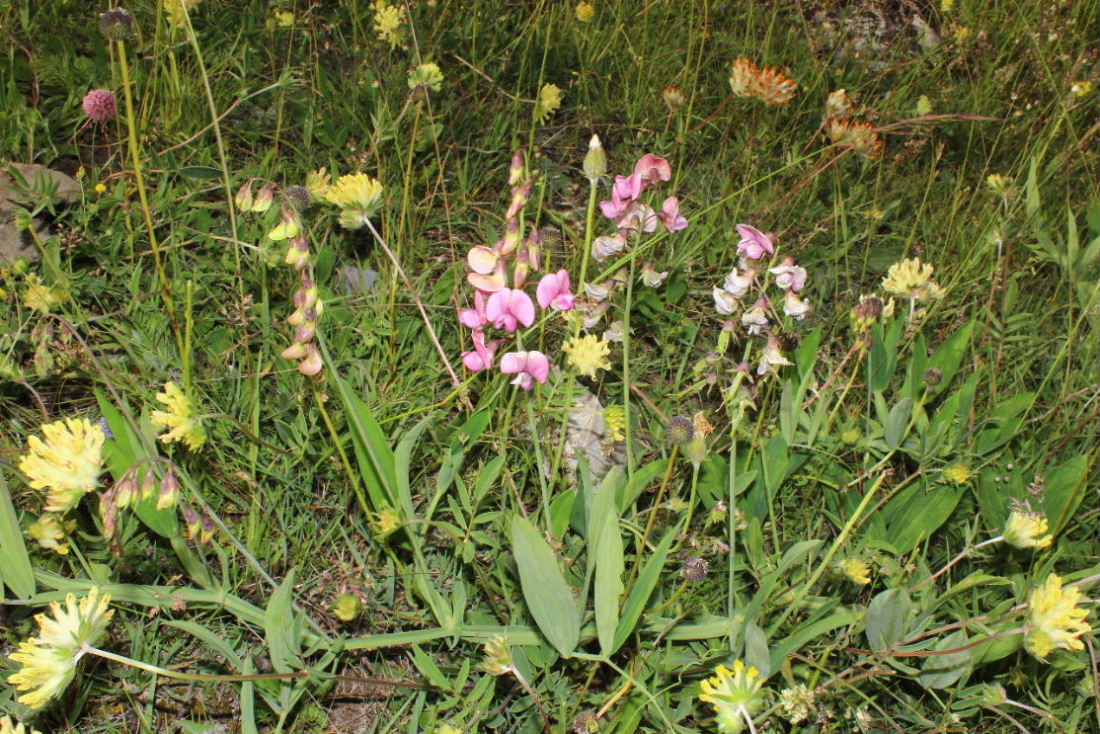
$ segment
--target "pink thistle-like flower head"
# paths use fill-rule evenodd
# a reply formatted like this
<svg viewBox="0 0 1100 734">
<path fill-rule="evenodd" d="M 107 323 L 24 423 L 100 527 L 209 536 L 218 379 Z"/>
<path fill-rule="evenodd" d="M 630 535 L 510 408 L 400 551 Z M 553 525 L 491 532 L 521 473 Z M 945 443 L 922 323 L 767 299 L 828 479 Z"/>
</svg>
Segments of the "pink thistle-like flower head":
<svg viewBox="0 0 1100 734">
<path fill-rule="evenodd" d="M 548 358 L 543 353 L 536 351 L 528 352 L 514 352 L 506 354 L 501 358 L 500 370 L 502 374 L 512 374 L 516 375 L 511 384 L 520 386 L 523 390 L 531 390 L 535 382 L 543 383 L 547 381 L 550 367 Z"/>
<path fill-rule="evenodd" d="M 677 197 L 668 197 L 663 203 L 661 212 L 657 214 L 658 217 L 670 233 L 674 233 L 688 227 L 688 220 L 679 212 L 679 203 Z"/>
<path fill-rule="evenodd" d="M 634 175 L 640 176 L 647 182 L 660 180 L 661 181 L 667 181 L 671 180 L 671 169 L 667 160 L 649 152 L 636 163 Z"/>
<path fill-rule="evenodd" d="M 737 224 L 736 228 L 742 239 L 738 243 L 737 247 L 740 253 L 745 257 L 752 260 L 759 260 L 765 252 L 769 254 L 774 253 L 774 235 L 770 233 L 766 234 L 747 224 Z"/>
<path fill-rule="evenodd" d="M 551 307 L 559 311 L 569 311 L 575 306 L 575 298 L 571 291 L 569 275 L 565 269 L 561 269 L 557 273 L 544 275 L 537 287 L 536 298 L 540 307 L 544 309 Z"/>
<path fill-rule="evenodd" d="M 490 295 L 486 308 L 486 317 L 497 328 L 502 328 L 513 334 L 516 330 L 519 323 L 528 328 L 533 323 L 535 316 L 535 307 L 529 296 L 523 290 L 503 288 Z"/>
<path fill-rule="evenodd" d="M 83 110 L 90 119 L 97 122 L 102 122 L 110 119 L 115 116 L 117 108 L 115 96 L 112 91 L 105 89 L 96 89 L 88 92 L 84 97 L 82 103 Z"/>
</svg>

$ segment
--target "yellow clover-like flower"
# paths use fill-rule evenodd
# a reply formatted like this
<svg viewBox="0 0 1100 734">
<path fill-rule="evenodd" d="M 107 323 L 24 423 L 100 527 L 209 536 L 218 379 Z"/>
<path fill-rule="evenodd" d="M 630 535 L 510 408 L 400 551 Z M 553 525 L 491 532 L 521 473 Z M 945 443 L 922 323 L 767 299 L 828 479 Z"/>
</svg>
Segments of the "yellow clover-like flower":
<svg viewBox="0 0 1100 734">
<path fill-rule="evenodd" d="M 32 728 L 28 730 L 23 723 L 13 721 L 11 718 L 5 715 L 0 718 L 0 734 L 42 734 L 37 730 Z"/>
<path fill-rule="evenodd" d="M 932 279 L 934 269 L 932 265 L 927 264 L 921 265 L 919 258 L 903 260 L 891 266 L 882 284 L 883 289 L 892 294 L 912 299 L 937 299 L 943 296 L 943 291 Z"/>
<path fill-rule="evenodd" d="M 852 582 L 858 585 L 866 585 L 871 582 L 870 573 L 870 567 L 868 563 L 856 557 L 851 557 L 844 560 L 842 564 L 841 569 L 846 577 Z"/>
<path fill-rule="evenodd" d="M 429 62 L 418 65 L 414 70 L 409 73 L 408 80 L 409 89 L 425 88 L 437 92 L 441 89 L 444 77 L 438 65 L 432 62 Z"/>
<path fill-rule="evenodd" d="M 576 19 L 582 23 L 588 23 L 594 18 L 595 12 L 595 8 L 591 3 L 581 0 L 576 6 L 574 11 Z"/>
<path fill-rule="evenodd" d="M 562 90 L 556 84 L 544 84 L 540 90 L 534 111 L 534 119 L 537 124 L 542 124 L 561 106 L 562 98 Z"/>
<path fill-rule="evenodd" d="M 1021 549 L 1035 548 L 1040 549 L 1050 546 L 1052 538 L 1048 531 L 1048 521 L 1042 513 L 1029 512 L 1013 509 L 1009 516 L 1002 537 L 1009 544 Z"/>
<path fill-rule="evenodd" d="M 365 225 L 371 216 L 375 214 L 381 202 L 382 186 L 379 181 L 364 173 L 342 175 L 331 187 L 325 195 L 326 200 L 341 209 L 340 224 L 348 229 L 356 229 Z"/>
<path fill-rule="evenodd" d="M 19 463 L 19 468 L 27 477 L 32 488 L 49 490 L 46 507 L 47 512 L 64 513 L 73 508 L 86 493 L 94 490 L 102 465 L 102 451 L 105 435 L 101 427 L 85 419 L 69 419 L 41 426 L 44 441 L 33 435 L 28 440 L 28 452 Z"/>
<path fill-rule="evenodd" d="M 165 384 L 164 392 L 156 393 L 156 399 L 167 407 L 167 411 L 153 411 L 150 417 L 151 424 L 171 429 L 157 437 L 164 443 L 183 442 L 192 450 L 198 450 L 206 441 L 206 434 L 200 419 L 195 416 L 192 401 L 182 391 L 176 383 L 171 381 Z"/>
<path fill-rule="evenodd" d="M 715 711 L 718 731 L 722 734 L 738 734 L 743 731 L 753 715 L 759 711 L 763 698 L 761 691 L 763 680 L 755 666 L 746 668 L 741 659 L 734 662 L 732 671 L 724 666 L 718 666 L 715 670 L 715 676 L 702 682 L 700 700 L 711 705 Z"/>
<path fill-rule="evenodd" d="M 21 669 L 9 678 L 9 683 L 22 692 L 18 698 L 19 702 L 33 709 L 41 708 L 63 691 L 73 677 L 86 646 L 94 646 L 105 633 L 114 611 L 108 608 L 110 598 L 108 594 L 101 594 L 94 586 L 78 604 L 74 594 L 66 596 L 64 610 L 57 601 L 50 605 L 50 615 L 43 613 L 34 617 L 40 628 L 39 636 L 30 638 L 19 645 L 19 651 L 11 655 L 9 659 L 22 665 Z"/>
<path fill-rule="evenodd" d="M 401 44 L 404 39 L 404 30 L 402 26 L 404 19 L 401 9 L 396 6 L 390 5 L 382 0 L 375 0 L 373 7 L 375 12 L 374 23 L 374 29 L 380 38 L 390 44 L 391 48 L 395 48 Z"/>
<path fill-rule="evenodd" d="M 577 336 L 563 346 L 563 350 L 568 354 L 568 364 L 582 374 L 592 378 L 596 377 L 597 369 L 610 369 L 611 365 L 608 359 L 610 349 L 607 341 L 592 335 Z"/>
<path fill-rule="evenodd" d="M 944 478 L 952 483 L 959 485 L 966 484 L 972 477 L 972 472 L 966 464 L 958 463 L 944 469 L 943 474 Z"/>
<path fill-rule="evenodd" d="M 1029 628 L 1025 636 L 1024 647 L 1037 658 L 1044 659 L 1055 647 L 1078 652 L 1085 647 L 1079 637 L 1083 634 L 1090 632 L 1092 628 L 1084 619 L 1088 610 L 1077 606 L 1081 600 L 1080 590 L 1075 587 L 1064 589 L 1060 577 L 1055 574 L 1049 574 L 1043 585 L 1034 590 L 1029 597 Z"/>
<path fill-rule="evenodd" d="M 58 515 L 53 513 L 45 513 L 29 526 L 26 531 L 27 536 L 34 540 L 43 548 L 54 551 L 60 555 L 67 555 L 69 551 L 68 545 L 65 541 L 65 536 L 75 528 L 75 521 L 63 523 Z"/>
</svg>

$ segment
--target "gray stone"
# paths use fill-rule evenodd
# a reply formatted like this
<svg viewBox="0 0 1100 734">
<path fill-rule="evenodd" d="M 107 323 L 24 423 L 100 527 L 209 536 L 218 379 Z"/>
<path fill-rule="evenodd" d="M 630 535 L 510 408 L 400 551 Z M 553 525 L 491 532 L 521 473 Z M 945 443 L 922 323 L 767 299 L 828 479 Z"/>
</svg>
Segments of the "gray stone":
<svg viewBox="0 0 1100 734">
<path fill-rule="evenodd" d="M 34 260 L 40 256 L 29 233 L 20 231 L 15 224 L 16 208 L 27 209 L 26 203 L 36 199 L 35 194 L 29 192 L 52 192 L 56 202 L 73 203 L 81 197 L 81 186 L 76 180 L 61 172 L 36 164 L 9 163 L 0 166 L 0 265 L 20 259 Z M 35 218 L 35 234 L 41 241 L 50 236 L 51 232 L 47 220 L 40 216 Z"/>
</svg>

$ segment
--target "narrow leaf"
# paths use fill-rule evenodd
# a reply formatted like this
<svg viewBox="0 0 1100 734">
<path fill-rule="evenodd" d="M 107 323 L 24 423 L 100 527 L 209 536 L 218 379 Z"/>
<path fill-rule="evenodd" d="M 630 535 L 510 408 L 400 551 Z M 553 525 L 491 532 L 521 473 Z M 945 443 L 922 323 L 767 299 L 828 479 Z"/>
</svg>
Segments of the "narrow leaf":
<svg viewBox="0 0 1100 734">
<path fill-rule="evenodd" d="M 564 656 L 569 656 L 576 647 L 580 637 L 580 616 L 574 599 L 558 566 L 557 558 L 537 529 L 526 519 L 518 515 L 512 521 L 512 534 L 513 552 L 518 569 L 524 598 L 536 623 L 549 642 Z"/>
</svg>

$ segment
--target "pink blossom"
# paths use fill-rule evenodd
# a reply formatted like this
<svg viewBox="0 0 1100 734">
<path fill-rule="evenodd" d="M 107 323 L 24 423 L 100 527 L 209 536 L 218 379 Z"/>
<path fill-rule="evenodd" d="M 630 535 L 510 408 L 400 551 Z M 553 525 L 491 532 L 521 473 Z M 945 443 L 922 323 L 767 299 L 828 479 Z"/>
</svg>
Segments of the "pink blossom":
<svg viewBox="0 0 1100 734">
<path fill-rule="evenodd" d="M 494 293 L 504 288 L 506 281 L 506 274 L 504 260 L 498 260 L 496 266 L 491 274 L 469 273 L 467 275 L 468 282 L 478 290 L 487 293 Z"/>
<path fill-rule="evenodd" d="M 96 89 L 88 92 L 82 100 L 82 108 L 86 115 L 93 121 L 100 122 L 108 120 L 116 114 L 116 102 L 114 93 L 106 89 Z"/>
<path fill-rule="evenodd" d="M 648 206 L 638 201 L 633 201 L 627 207 L 622 214 L 616 221 L 616 225 L 619 230 L 633 232 L 642 231 L 649 233 L 656 230 L 658 223 L 657 214 Z"/>
<path fill-rule="evenodd" d="M 500 253 L 494 249 L 483 245 L 479 245 L 472 248 L 468 253 L 467 260 L 469 268 L 476 273 L 486 275 L 492 273 L 500 259 Z"/>
<path fill-rule="evenodd" d="M 669 181 L 671 178 L 671 169 L 667 160 L 649 153 L 648 153 L 637 162 L 634 175 L 639 175 L 647 181 Z"/>
<path fill-rule="evenodd" d="M 796 293 L 802 290 L 806 283 L 807 277 L 807 273 L 805 269 L 795 264 L 794 258 L 788 256 L 783 259 L 781 265 L 770 269 L 769 272 L 776 276 L 775 281 L 776 286 L 785 290 L 789 290 Z"/>
<path fill-rule="evenodd" d="M 613 196 L 616 195 L 623 201 L 630 201 L 638 198 L 644 190 L 646 186 L 641 174 L 636 173 L 630 176 L 616 176 L 613 188 Z"/>
<path fill-rule="evenodd" d="M 500 368 L 501 374 L 515 374 L 516 378 L 510 383 L 519 386 L 525 390 L 531 390 L 536 382 L 543 383 L 547 381 L 550 367 L 548 358 L 543 353 L 536 351 L 528 352 L 514 352 L 506 354 L 501 359 Z"/>
<path fill-rule="evenodd" d="M 485 300 L 483 294 L 479 291 L 475 291 L 474 300 L 474 308 L 470 309 L 462 309 L 459 313 L 459 321 L 468 328 L 473 329 L 480 329 L 488 324 L 488 320 L 485 309 Z"/>
<path fill-rule="evenodd" d="M 674 233 L 687 227 L 688 223 L 687 219 L 680 214 L 678 197 L 668 197 L 663 203 L 662 208 L 662 212 L 657 214 L 658 217 L 670 233 Z"/>
<path fill-rule="evenodd" d="M 770 233 L 766 234 L 747 224 L 737 224 L 736 229 L 742 238 L 737 245 L 739 251 L 748 259 L 757 260 L 761 258 L 764 253 L 774 253 L 774 235 Z"/>
<path fill-rule="evenodd" d="M 489 321 L 497 328 L 502 328 L 511 333 L 515 332 L 519 323 L 528 328 L 533 322 L 535 317 L 535 307 L 529 296 L 520 289 L 501 288 L 489 297 L 486 309 L 486 315 Z"/>
<path fill-rule="evenodd" d="M 466 368 L 475 372 L 491 368 L 495 352 L 498 346 L 498 341 L 486 342 L 484 331 L 477 329 L 472 332 L 472 338 L 474 349 L 462 353 L 461 357 Z"/>
<path fill-rule="evenodd" d="M 575 299 L 570 289 L 570 281 L 568 273 L 565 269 L 561 269 L 555 274 L 546 274 L 540 281 L 537 287 L 536 296 L 539 306 L 544 309 L 551 307 L 559 311 L 568 311 L 572 309 L 575 303 Z"/>
</svg>

